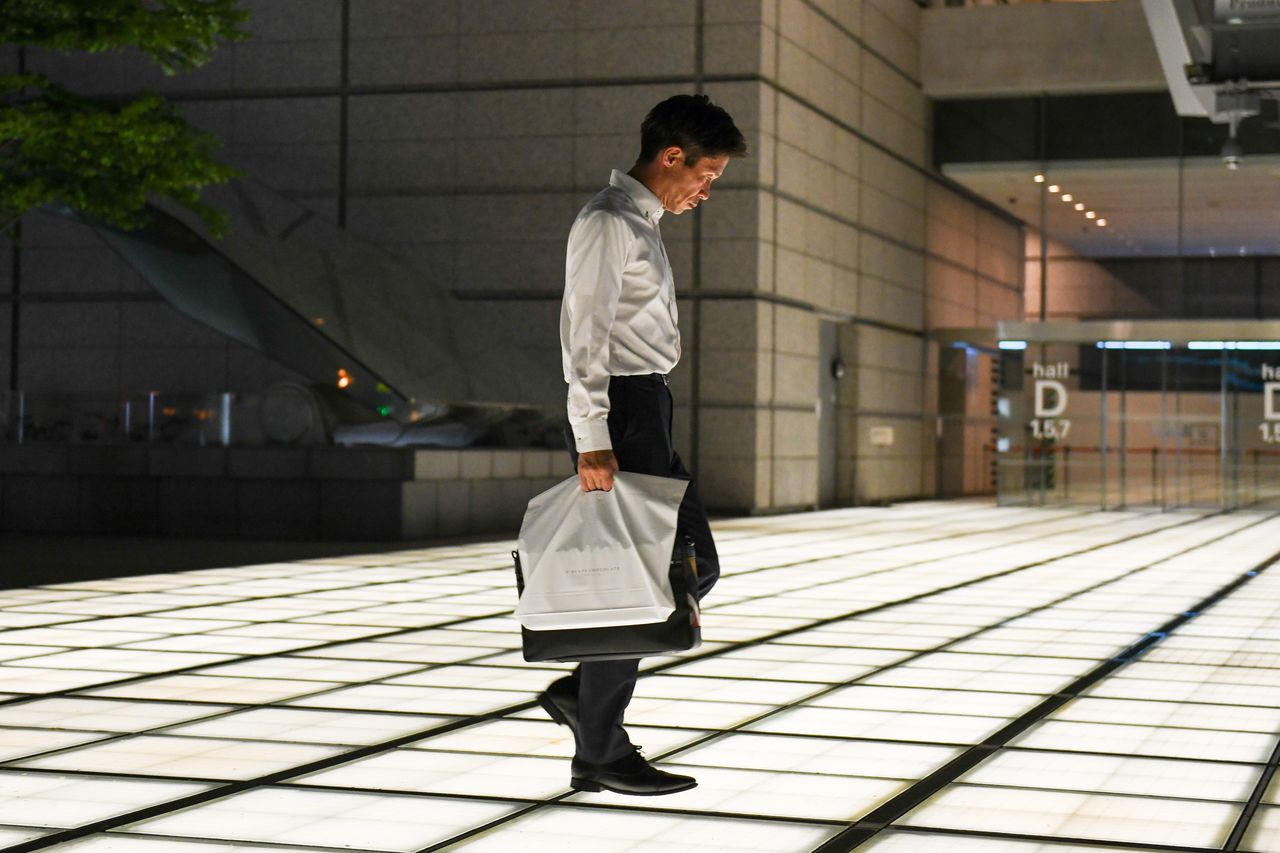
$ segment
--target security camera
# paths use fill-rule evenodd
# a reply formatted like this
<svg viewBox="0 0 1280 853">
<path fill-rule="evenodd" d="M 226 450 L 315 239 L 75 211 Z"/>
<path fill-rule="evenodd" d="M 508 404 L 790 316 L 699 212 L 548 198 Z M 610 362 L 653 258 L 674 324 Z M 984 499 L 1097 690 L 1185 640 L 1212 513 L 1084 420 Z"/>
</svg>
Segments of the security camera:
<svg viewBox="0 0 1280 853">
<path fill-rule="evenodd" d="M 1261 110 L 1261 94 L 1255 91 L 1248 91 L 1243 81 L 1215 92 L 1215 112 L 1226 117 L 1228 126 L 1228 138 L 1221 150 L 1222 161 L 1228 170 L 1238 170 L 1245 155 L 1237 137 L 1240 124 L 1245 119 L 1259 114 Z M 1220 122 L 1221 118 L 1215 117 L 1215 121 Z"/>
<path fill-rule="evenodd" d="M 1233 135 L 1225 143 L 1221 151 L 1221 158 L 1226 168 L 1233 171 L 1239 169 L 1243 158 L 1243 151 L 1241 145 Z"/>
</svg>

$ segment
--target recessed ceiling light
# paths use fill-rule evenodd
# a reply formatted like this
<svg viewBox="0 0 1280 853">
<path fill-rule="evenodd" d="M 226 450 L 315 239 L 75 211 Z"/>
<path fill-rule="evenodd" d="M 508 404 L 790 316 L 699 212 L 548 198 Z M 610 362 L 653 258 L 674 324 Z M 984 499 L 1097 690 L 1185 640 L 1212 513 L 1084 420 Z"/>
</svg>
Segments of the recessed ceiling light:
<svg viewBox="0 0 1280 853">
<path fill-rule="evenodd" d="M 1060 188 L 1058 185 L 1051 185 L 1047 188 L 1049 192 L 1055 193 L 1059 192 Z"/>
<path fill-rule="evenodd" d="M 1101 218 L 1096 220 L 1096 225 L 1100 227 L 1105 227 L 1107 223 L 1106 218 Z"/>
<path fill-rule="evenodd" d="M 1061 198 L 1065 202 L 1072 202 L 1073 198 L 1072 194 L 1068 193 L 1064 193 Z"/>
<path fill-rule="evenodd" d="M 1034 181 L 1037 183 L 1043 183 L 1045 180 L 1045 176 L 1042 174 L 1036 174 L 1034 177 Z"/>
<path fill-rule="evenodd" d="M 1095 219 L 1097 214 L 1093 211 L 1087 211 L 1085 214 L 1086 218 L 1091 219 Z"/>
<path fill-rule="evenodd" d="M 1079 202 L 1074 205 L 1074 209 L 1078 211 L 1082 211 L 1086 208 L 1084 204 Z"/>
</svg>

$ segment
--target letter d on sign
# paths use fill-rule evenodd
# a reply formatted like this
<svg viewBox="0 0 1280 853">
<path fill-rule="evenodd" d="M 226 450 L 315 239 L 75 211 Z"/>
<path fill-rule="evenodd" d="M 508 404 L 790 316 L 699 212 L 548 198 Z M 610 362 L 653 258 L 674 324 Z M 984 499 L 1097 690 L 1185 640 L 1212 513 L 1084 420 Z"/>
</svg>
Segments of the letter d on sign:
<svg viewBox="0 0 1280 853">
<path fill-rule="evenodd" d="M 1064 385 L 1060 381 L 1047 379 L 1035 381 L 1035 417 L 1055 417 L 1063 413 L 1066 407 L 1068 395 Z M 1053 406 L 1049 406 L 1046 400 L 1046 393 L 1049 389 L 1053 391 L 1056 397 Z"/>
<path fill-rule="evenodd" d="M 1264 385 L 1264 418 L 1269 421 L 1280 420 L 1280 407 L 1277 406 L 1276 396 L 1276 392 L 1280 390 L 1280 382 L 1266 382 Z"/>
</svg>

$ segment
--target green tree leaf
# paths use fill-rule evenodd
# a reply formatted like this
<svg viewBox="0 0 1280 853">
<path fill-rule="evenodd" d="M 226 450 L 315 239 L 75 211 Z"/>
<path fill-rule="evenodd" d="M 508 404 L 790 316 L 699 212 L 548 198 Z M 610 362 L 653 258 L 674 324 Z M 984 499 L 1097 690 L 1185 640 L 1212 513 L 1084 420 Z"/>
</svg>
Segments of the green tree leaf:
<svg viewBox="0 0 1280 853">
<path fill-rule="evenodd" d="M 171 103 L 152 93 L 125 100 L 96 100 L 78 96 L 39 73 L 0 75 L 0 231 L 9 232 L 24 213 L 47 204 L 63 204 L 126 230 L 145 224 L 147 199 L 156 196 L 171 199 L 195 212 L 215 237 L 226 233 L 226 214 L 200 202 L 201 188 L 226 182 L 240 173 L 216 159 L 217 139 L 190 126 Z M 238 0 L 0 0 L 0 42 L 62 52 L 107 52 L 138 48 L 170 75 L 204 65 L 220 42 L 247 38 L 238 27 L 249 13 L 236 7 Z"/>
<path fill-rule="evenodd" d="M 4 0 L 0 24 L 0 42 L 37 46 L 55 51 L 96 53 L 138 48 L 148 55 L 168 74 L 197 67 L 206 62 L 220 41 L 242 40 L 248 35 L 236 27 L 247 19 L 250 13 L 237 7 L 238 0 Z"/>
</svg>

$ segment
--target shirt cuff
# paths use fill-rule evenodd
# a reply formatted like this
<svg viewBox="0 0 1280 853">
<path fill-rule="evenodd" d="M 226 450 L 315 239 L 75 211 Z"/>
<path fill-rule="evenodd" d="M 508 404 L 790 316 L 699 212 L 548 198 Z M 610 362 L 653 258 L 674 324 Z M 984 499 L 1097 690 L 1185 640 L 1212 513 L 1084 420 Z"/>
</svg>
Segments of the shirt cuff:
<svg viewBox="0 0 1280 853">
<path fill-rule="evenodd" d="M 608 425 L 607 418 L 600 418 L 585 421 L 571 425 L 575 441 L 576 450 L 581 453 L 597 450 L 612 450 L 612 445 Z"/>
</svg>

